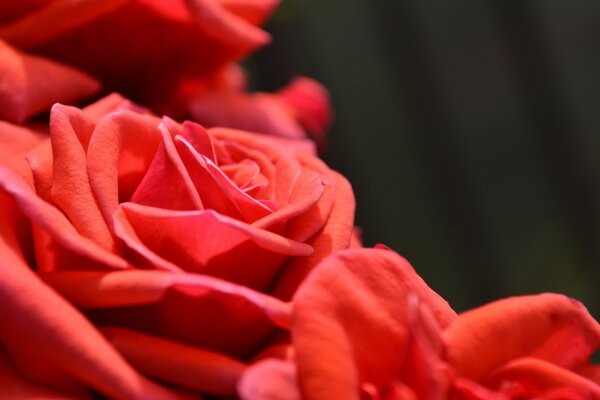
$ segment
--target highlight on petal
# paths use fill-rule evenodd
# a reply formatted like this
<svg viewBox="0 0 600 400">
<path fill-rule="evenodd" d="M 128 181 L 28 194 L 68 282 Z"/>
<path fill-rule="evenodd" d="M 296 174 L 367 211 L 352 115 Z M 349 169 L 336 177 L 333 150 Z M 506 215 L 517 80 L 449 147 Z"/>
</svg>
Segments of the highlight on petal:
<svg viewBox="0 0 600 400">
<path fill-rule="evenodd" d="M 561 295 L 552 294 L 516 297 L 500 300 L 461 314 L 451 326 L 443 333 L 449 363 L 456 369 L 461 376 L 478 381 L 505 363 L 523 357 L 533 357 L 569 369 L 580 368 L 588 364 L 590 355 L 600 347 L 600 326 L 589 314 L 581 303 Z"/>
<path fill-rule="evenodd" d="M 301 390 L 305 399 L 310 400 L 339 398 L 348 399 L 358 399 L 362 385 L 368 383 L 378 387 L 384 387 L 397 381 L 403 367 L 404 357 L 410 344 L 409 315 L 409 299 L 415 295 L 422 304 L 430 309 L 441 327 L 448 326 L 454 319 L 456 314 L 443 299 L 427 286 L 406 261 L 391 251 L 372 249 L 358 249 L 337 252 L 324 260 L 307 278 L 294 296 L 293 303 L 292 338 L 295 349 Z"/>
<path fill-rule="evenodd" d="M 145 374 L 177 386 L 202 392 L 210 395 L 231 396 L 236 393 L 236 385 L 246 367 L 243 363 L 221 354 L 183 344 L 123 328 L 110 327 L 100 329 L 113 346 L 120 352 L 131 365 Z"/>
<path fill-rule="evenodd" d="M 70 103 L 86 97 L 96 92 L 100 85 L 94 78 L 74 68 L 37 56 L 22 53 L 0 40 L 0 118 L 13 122 L 21 123 L 31 116 L 49 109 L 54 102 Z M 49 75 L 53 79 L 48 79 Z"/>
<path fill-rule="evenodd" d="M 271 358 L 260 361 L 247 369 L 238 385 L 238 394 L 242 400 L 302 400 L 303 398 L 298 388 L 295 365 L 291 362 Z"/>
</svg>

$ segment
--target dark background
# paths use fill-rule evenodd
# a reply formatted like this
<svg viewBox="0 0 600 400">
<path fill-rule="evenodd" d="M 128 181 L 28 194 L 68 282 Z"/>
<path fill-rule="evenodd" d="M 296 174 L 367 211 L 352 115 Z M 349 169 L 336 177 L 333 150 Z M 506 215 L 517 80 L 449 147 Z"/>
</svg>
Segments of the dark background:
<svg viewBox="0 0 600 400">
<path fill-rule="evenodd" d="M 584 301 L 596 317 L 600 316 L 600 1 L 519 1 L 285 0 L 267 26 L 275 41 L 246 63 L 252 75 L 254 89 L 275 90 L 298 73 L 316 78 L 330 90 L 336 115 L 323 158 L 352 181 L 358 202 L 357 224 L 362 227 L 365 246 L 383 242 L 407 258 L 428 283 L 460 311 L 503 296 L 551 291 L 564 293 Z"/>
</svg>

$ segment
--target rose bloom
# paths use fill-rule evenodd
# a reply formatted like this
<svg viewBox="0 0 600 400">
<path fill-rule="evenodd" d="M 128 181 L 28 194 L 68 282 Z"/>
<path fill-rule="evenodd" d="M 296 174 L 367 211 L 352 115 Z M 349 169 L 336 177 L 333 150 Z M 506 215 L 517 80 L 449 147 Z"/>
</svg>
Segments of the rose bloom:
<svg viewBox="0 0 600 400">
<path fill-rule="evenodd" d="M 308 79 L 299 79 L 275 94 L 246 94 L 244 73 L 234 63 L 270 41 L 269 35 L 258 27 L 278 5 L 276 0 L 21 0 L 0 2 L 0 119 L 20 123 L 50 108 L 56 102 L 74 104 L 99 93 L 119 92 L 153 110 L 179 118 L 192 117 L 207 126 L 226 126 L 291 137 L 304 137 L 307 130 L 320 139 L 331 118 L 327 92 L 317 83 Z M 249 112 L 256 112 L 256 118 L 249 120 Z"/>
<path fill-rule="evenodd" d="M 286 357 L 264 359 L 245 372 L 239 389 L 244 399 L 325 400 L 329 399 L 384 400 L 455 400 L 569 400 L 600 399 L 600 366 L 590 364 L 589 358 L 600 346 L 600 326 L 580 303 L 561 295 L 551 294 L 506 298 L 457 315 L 442 298 L 429 288 L 404 259 L 391 251 L 383 249 L 353 249 L 338 252 L 328 257 L 313 271 L 294 296 L 294 308 L 291 326 L 292 345 Z"/>
<path fill-rule="evenodd" d="M 236 396 L 236 384 L 249 365 L 285 346 L 291 311 L 289 300 L 306 276 L 325 256 L 352 245 L 354 198 L 349 183 L 314 156 L 314 145 L 309 141 L 279 139 L 228 129 L 207 129 L 191 122 L 180 124 L 168 118 L 160 119 L 114 94 L 82 110 L 55 104 L 50 115 L 49 137 L 0 121 L 0 399 L 81 399 L 100 395 L 116 399 L 193 399 L 202 394 L 227 397 Z"/>
</svg>

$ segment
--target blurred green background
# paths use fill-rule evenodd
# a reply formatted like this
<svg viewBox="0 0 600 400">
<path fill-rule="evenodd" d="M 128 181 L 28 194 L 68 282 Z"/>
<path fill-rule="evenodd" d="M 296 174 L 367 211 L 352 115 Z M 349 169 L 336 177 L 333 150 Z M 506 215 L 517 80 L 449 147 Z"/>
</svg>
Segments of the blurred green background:
<svg viewBox="0 0 600 400">
<path fill-rule="evenodd" d="M 600 317 L 600 104 L 600 1 L 519 1 L 285 0 L 267 26 L 275 40 L 247 62 L 256 90 L 274 90 L 300 74 L 316 78 L 330 90 L 336 117 L 323 158 L 352 181 L 358 199 L 357 224 L 362 228 L 365 246 L 383 242 L 407 258 L 427 282 L 460 311 L 500 297 L 545 291 L 562 292 L 583 301 L 596 317 Z"/>
</svg>

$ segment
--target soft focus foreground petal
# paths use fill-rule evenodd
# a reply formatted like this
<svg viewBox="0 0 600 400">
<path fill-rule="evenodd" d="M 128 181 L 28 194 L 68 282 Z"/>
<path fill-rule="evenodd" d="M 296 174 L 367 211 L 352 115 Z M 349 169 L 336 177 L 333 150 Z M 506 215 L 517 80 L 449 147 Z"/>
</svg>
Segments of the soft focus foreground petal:
<svg viewBox="0 0 600 400">
<path fill-rule="evenodd" d="M 507 361 L 529 356 L 548 361 L 568 369 L 580 367 L 587 365 L 589 357 L 600 345 L 600 326 L 589 314 L 582 304 L 565 296 L 554 294 L 541 294 L 543 295 L 517 297 L 500 300 L 462 314 L 443 334 L 447 349 L 448 360 L 461 376 L 475 380 L 480 380 Z"/>
<path fill-rule="evenodd" d="M 423 304 L 430 308 L 441 326 L 447 326 L 455 317 L 455 313 L 443 299 L 428 287 L 405 260 L 391 251 L 372 249 L 358 249 L 338 252 L 322 261 L 300 287 L 293 300 L 294 310 L 292 325 L 292 337 L 296 352 L 300 384 L 304 398 L 308 400 L 329 399 L 359 399 L 360 388 L 363 383 L 371 383 L 377 387 L 384 386 L 394 381 L 401 371 L 403 359 L 409 344 L 407 321 L 409 296 L 417 296 Z"/>
<path fill-rule="evenodd" d="M 309 222 L 318 220 L 317 214 L 325 213 L 327 219 L 325 224 L 315 237 L 307 242 L 314 248 L 314 252 L 307 257 L 298 257 L 291 260 L 286 267 L 273 292 L 276 296 L 285 300 L 290 299 L 304 279 L 324 258 L 338 250 L 347 249 L 350 245 L 354 222 L 355 200 L 350 184 L 344 177 L 337 173 L 330 171 L 330 175 L 333 179 L 333 189 L 326 190 L 313 215 L 309 218 L 310 214 L 306 216 L 300 216 L 301 221 Z M 333 204 L 333 208 L 328 211 L 327 203 Z M 328 192 L 333 198 L 328 199 Z"/>
<path fill-rule="evenodd" d="M 86 151 L 94 128 L 93 122 L 88 119 L 82 111 L 76 108 L 55 104 L 52 108 L 50 120 L 50 127 L 53 161 L 53 179 L 51 193 L 52 200 L 67 216 L 79 233 L 111 252 L 115 252 L 115 243 L 105 220 L 101 212 L 91 187 L 88 175 Z"/>
<path fill-rule="evenodd" d="M 264 290 L 272 281 L 286 256 L 305 256 L 311 254 L 312 247 L 304 243 L 297 242 L 265 230 L 258 229 L 244 223 L 219 214 L 211 210 L 189 211 L 175 211 L 143 206 L 131 203 L 124 203 L 120 206 L 124 215 L 114 219 L 116 232 L 132 249 L 142 250 L 141 256 L 146 256 L 149 251 L 187 271 L 199 272 L 215 276 Z M 128 229 L 123 223 L 125 219 L 132 229 Z"/>
<path fill-rule="evenodd" d="M 0 398 L 10 400 L 86 400 L 92 398 L 84 393 L 72 394 L 61 392 L 56 389 L 33 382 L 20 374 L 11 361 L 9 356 L 4 349 L 0 347 Z"/>
<path fill-rule="evenodd" d="M 491 387 L 498 387 L 504 382 L 526 382 L 528 387 L 534 392 L 548 391 L 552 389 L 569 388 L 578 391 L 586 396 L 585 398 L 596 399 L 600 399 L 600 385 L 576 373 L 560 367 L 546 361 L 529 357 L 525 357 L 511 361 L 497 369 L 486 379 L 486 386 Z"/>
<path fill-rule="evenodd" d="M 316 142 L 322 147 L 325 143 L 325 133 L 331 123 L 333 114 L 327 90 L 315 80 L 305 77 L 298 77 L 285 87 L 278 92 L 278 97 L 291 108 L 293 114 L 302 125 L 311 135 Z"/>
<path fill-rule="evenodd" d="M 174 395 L 143 377 L 130 367 L 104 339 L 94 327 L 72 306 L 50 289 L 32 272 L 15 251 L 16 246 L 13 241 L 12 233 L 1 223 L 0 231 L 0 338 L 22 372 L 32 379 L 69 390 L 75 389 L 74 382 L 79 382 L 92 387 L 111 398 L 120 399 L 178 399 Z"/>
<path fill-rule="evenodd" d="M 130 330 L 110 327 L 112 328 L 102 328 L 102 332 L 113 346 L 124 356 L 127 361 L 139 371 L 173 385 L 200 391 L 207 394 L 225 396 L 233 396 L 236 392 L 236 385 L 245 368 L 245 364 L 223 355 Z"/>
<path fill-rule="evenodd" d="M 52 287 L 72 303 L 81 308 L 104 308 L 134 306 L 150 304 L 159 302 L 172 287 L 195 289 L 198 293 L 205 292 L 213 292 L 219 294 L 224 298 L 228 296 L 253 305 L 272 321 L 276 325 L 283 327 L 289 327 L 290 311 L 290 305 L 268 295 L 216 278 L 197 274 L 173 273 L 159 271 L 137 270 L 114 272 L 98 272 L 72 271 L 45 273 L 42 277 L 46 283 Z"/>
<path fill-rule="evenodd" d="M 78 255 L 97 261 L 108 268 L 122 269 L 129 268 L 128 262 L 107 251 L 92 241 L 77 233 L 77 232 L 62 212 L 39 198 L 27 184 L 10 170 L 0 166 L 0 185 L 15 201 L 21 210 L 29 219 L 34 224 L 48 233 L 53 240 Z"/>
<path fill-rule="evenodd" d="M 291 362 L 275 359 L 266 359 L 253 365 L 247 369 L 238 385 L 238 394 L 242 400 L 303 400 L 297 382 L 295 365 Z"/>
<path fill-rule="evenodd" d="M 0 40 L 0 118 L 21 123 L 31 116 L 48 109 L 56 102 L 69 103 L 91 95 L 99 89 L 99 84 L 96 80 L 82 72 L 70 67 L 39 57 L 19 52 Z"/>
</svg>

